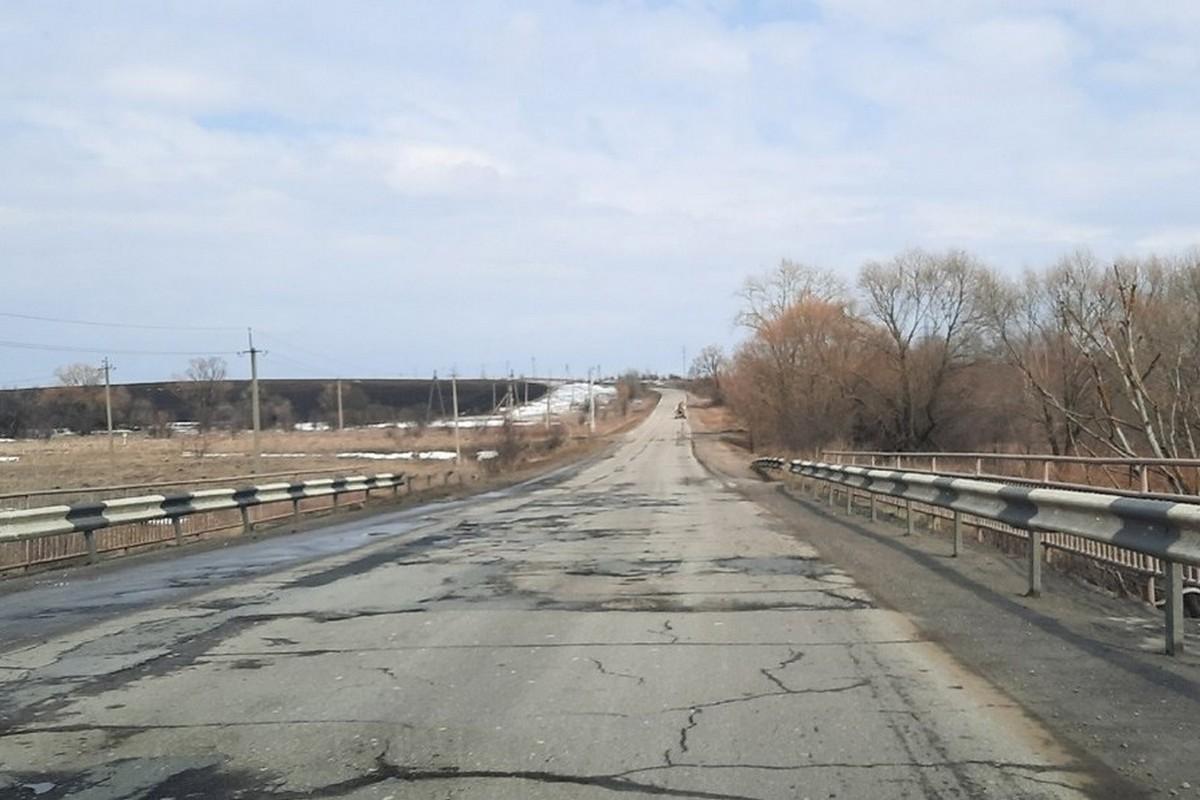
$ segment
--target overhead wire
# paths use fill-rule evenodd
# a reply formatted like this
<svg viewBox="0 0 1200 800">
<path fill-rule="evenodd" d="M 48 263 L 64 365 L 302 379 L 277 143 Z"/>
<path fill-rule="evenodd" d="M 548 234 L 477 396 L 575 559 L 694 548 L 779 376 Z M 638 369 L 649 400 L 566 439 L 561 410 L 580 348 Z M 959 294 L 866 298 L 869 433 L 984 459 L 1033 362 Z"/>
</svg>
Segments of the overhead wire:
<svg viewBox="0 0 1200 800">
<path fill-rule="evenodd" d="M 239 331 L 244 330 L 243 326 L 200 326 L 178 325 L 158 325 L 152 324 L 81 320 L 28 314 L 15 312 L 0 311 L 0 317 L 65 324 L 98 327 L 170 331 Z"/>
<path fill-rule="evenodd" d="M 164 356 L 198 356 L 237 355 L 237 351 L 167 351 L 132 349 L 83 347 L 5 340 L 0 340 L 0 347 L 41 351 L 75 353 L 85 353 L 109 355 L 141 355 Z"/>
</svg>

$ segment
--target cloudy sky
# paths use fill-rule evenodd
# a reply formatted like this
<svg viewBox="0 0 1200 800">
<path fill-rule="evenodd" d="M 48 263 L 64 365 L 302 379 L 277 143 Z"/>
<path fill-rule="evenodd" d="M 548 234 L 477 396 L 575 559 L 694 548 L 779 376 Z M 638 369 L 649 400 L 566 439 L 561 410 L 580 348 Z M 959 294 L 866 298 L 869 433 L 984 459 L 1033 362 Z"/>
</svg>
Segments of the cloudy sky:
<svg viewBox="0 0 1200 800">
<path fill-rule="evenodd" d="M 1107 254 L 1180 250 L 1200 241 L 1200 3 L 837 0 L 734 2 L 61 2 L 6 0 L 0 17 L 0 313 L 155 326 L 136 330 L 0 317 L 0 385 L 46 383 L 58 364 L 112 355 L 120 380 L 158 379 L 182 372 L 190 352 L 235 352 L 249 324 L 259 333 L 265 376 L 393 375 L 514 370 L 581 371 L 588 365 L 678 370 L 682 349 L 734 341 L 735 291 L 744 277 L 790 257 L 852 274 L 860 263 L 911 246 L 968 248 L 1004 270 L 1042 264 L 1079 245 Z M 245 360 L 230 354 L 231 372 L 245 371 Z"/>
</svg>

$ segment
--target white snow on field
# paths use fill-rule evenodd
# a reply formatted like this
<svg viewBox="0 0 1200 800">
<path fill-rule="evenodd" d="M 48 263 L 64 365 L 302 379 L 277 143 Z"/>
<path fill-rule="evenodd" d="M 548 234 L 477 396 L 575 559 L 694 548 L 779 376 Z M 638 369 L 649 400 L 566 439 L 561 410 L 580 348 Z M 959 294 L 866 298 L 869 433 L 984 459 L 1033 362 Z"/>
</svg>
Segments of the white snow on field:
<svg viewBox="0 0 1200 800">
<path fill-rule="evenodd" d="M 306 453 L 291 452 L 277 453 L 265 452 L 261 454 L 263 458 L 303 458 L 308 457 L 311 455 Z"/>
<path fill-rule="evenodd" d="M 583 381 L 553 384 L 548 398 L 551 417 L 587 412 L 589 385 Z M 526 404 L 517 405 L 512 412 L 513 423 L 517 426 L 527 427 L 539 424 L 544 420 L 547 408 L 547 396 L 543 396 Z M 504 414 L 459 417 L 458 425 L 462 429 L 503 427 L 507 419 Z M 615 400 L 618 390 L 613 386 L 594 384 L 592 390 L 598 408 Z M 432 428 L 448 428 L 454 425 L 453 419 L 439 419 L 428 424 Z"/>
<path fill-rule="evenodd" d="M 331 425 L 326 422 L 299 422 L 292 425 L 293 430 L 301 432 L 322 432 L 331 430 Z"/>
<path fill-rule="evenodd" d="M 372 460 L 417 460 L 450 461 L 455 459 L 455 453 L 451 451 L 419 451 L 385 452 L 356 451 L 352 452 L 337 453 L 336 458 Z M 477 456 L 478 461 L 495 456 L 487 456 L 483 454 L 495 451 L 481 451 Z"/>
<path fill-rule="evenodd" d="M 15 443 L 17 439 L 9 438 L 4 438 L 0 437 L 0 443 Z"/>
<path fill-rule="evenodd" d="M 0 456 L 0 463 L 12 463 L 19 462 L 20 458 L 19 456 Z"/>
<path fill-rule="evenodd" d="M 567 415 L 573 411 L 587 412 L 588 404 L 589 386 L 587 382 L 580 381 L 554 385 L 549 394 L 548 399 L 551 415 Z M 543 396 L 535 401 L 517 406 L 514 410 L 514 417 L 523 420 L 539 420 L 544 418 L 547 406 L 547 397 Z M 616 399 L 617 391 L 615 387 L 598 384 L 593 384 L 591 388 L 597 408 Z"/>
</svg>

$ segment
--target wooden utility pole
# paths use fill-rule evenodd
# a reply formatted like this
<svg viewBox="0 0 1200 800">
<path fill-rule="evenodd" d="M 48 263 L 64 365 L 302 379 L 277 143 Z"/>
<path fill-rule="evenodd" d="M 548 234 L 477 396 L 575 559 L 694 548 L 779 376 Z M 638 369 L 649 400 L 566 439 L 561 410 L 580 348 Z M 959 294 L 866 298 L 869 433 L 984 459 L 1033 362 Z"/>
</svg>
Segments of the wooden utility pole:
<svg viewBox="0 0 1200 800">
<path fill-rule="evenodd" d="M 461 462 L 461 450 L 459 426 L 459 410 L 457 388 L 457 376 L 456 371 L 452 371 L 452 386 L 453 424 L 455 448 L 455 462 L 458 466 Z"/>
<path fill-rule="evenodd" d="M 588 367 L 588 396 L 589 418 L 589 430 L 590 434 L 594 435 L 596 429 L 595 420 L 595 398 L 593 388 L 593 367 Z"/>
<path fill-rule="evenodd" d="M 342 394 L 342 382 L 340 378 L 336 382 L 337 417 L 337 429 L 340 431 L 344 429 L 343 397 Z"/>
<path fill-rule="evenodd" d="M 261 426 L 260 405 L 257 364 L 257 355 L 266 353 L 254 347 L 252 329 L 247 328 L 248 338 L 248 350 L 244 351 L 250 355 L 251 377 L 251 408 L 253 452 L 253 471 L 257 473 L 260 469 L 261 452 L 260 443 L 260 430 Z"/>
<path fill-rule="evenodd" d="M 107 356 L 105 357 L 101 365 L 104 372 L 106 414 L 108 445 L 109 452 L 112 453 L 114 448 L 113 417 L 112 412 L 110 372 L 114 368 Z"/>
</svg>

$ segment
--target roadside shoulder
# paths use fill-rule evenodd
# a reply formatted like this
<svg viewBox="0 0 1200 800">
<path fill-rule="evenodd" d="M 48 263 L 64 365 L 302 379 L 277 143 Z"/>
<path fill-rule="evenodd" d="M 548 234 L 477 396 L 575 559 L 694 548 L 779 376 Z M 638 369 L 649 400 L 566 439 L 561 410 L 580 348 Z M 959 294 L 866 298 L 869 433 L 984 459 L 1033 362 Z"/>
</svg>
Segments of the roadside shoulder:
<svg viewBox="0 0 1200 800">
<path fill-rule="evenodd" d="M 694 439 L 695 454 L 706 467 L 733 480 L 743 493 L 774 513 L 827 559 L 846 570 L 883 605 L 906 615 L 926 638 L 938 642 L 960 662 L 1001 689 L 1063 739 L 1132 780 L 1164 792 L 1200 797 L 1200 738 L 1194 734 L 1200 721 L 1200 660 L 1193 654 L 1173 659 L 1161 654 L 1161 619 L 1149 609 L 1134 602 L 1113 598 L 1048 569 L 1042 598 L 1024 598 L 1023 564 L 987 546 L 969 543 L 963 558 L 951 558 L 947 535 L 921 531 L 907 538 L 899 527 L 840 515 L 789 490 L 782 484 L 745 476 L 745 466 L 729 472 L 725 466 L 750 457 L 709 436 Z"/>
</svg>

